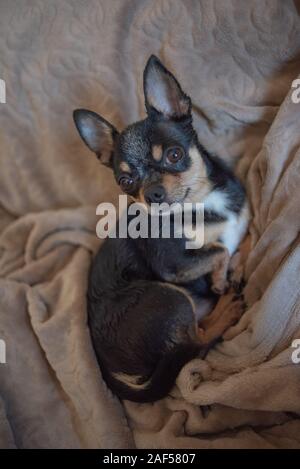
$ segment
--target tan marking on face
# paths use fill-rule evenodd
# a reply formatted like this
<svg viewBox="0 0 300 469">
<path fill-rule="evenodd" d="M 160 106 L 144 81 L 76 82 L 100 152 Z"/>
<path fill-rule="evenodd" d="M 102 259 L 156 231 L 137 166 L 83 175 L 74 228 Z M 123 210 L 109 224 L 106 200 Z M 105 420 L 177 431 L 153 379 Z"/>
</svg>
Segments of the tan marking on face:
<svg viewBox="0 0 300 469">
<path fill-rule="evenodd" d="M 142 188 L 140 188 L 138 192 L 137 196 L 130 196 L 135 202 L 145 204 L 143 205 L 147 206 L 147 204 L 144 197 L 144 192 Z"/>
<path fill-rule="evenodd" d="M 138 201 L 147 205 L 145 200 L 144 193 L 143 189 L 141 187 L 138 194 Z"/>
<path fill-rule="evenodd" d="M 194 146 L 189 149 L 189 155 L 192 161 L 191 167 L 186 171 L 181 174 L 181 183 L 185 186 L 189 187 L 190 189 L 189 193 L 186 200 L 188 202 L 202 202 L 204 198 L 212 189 L 212 185 L 207 175 L 207 170 L 204 162 L 198 149 Z"/>
<path fill-rule="evenodd" d="M 197 148 L 193 146 L 190 148 L 189 153 L 192 163 L 188 170 L 181 173 L 173 174 L 164 174 L 162 183 L 164 186 L 168 195 L 168 199 L 173 202 L 180 201 L 184 198 L 187 191 L 189 188 L 189 192 L 184 201 L 187 202 L 201 202 L 204 198 L 212 189 L 211 183 L 208 178 L 205 164 Z"/>
<path fill-rule="evenodd" d="M 159 162 L 160 161 L 161 161 L 163 153 L 163 150 L 161 145 L 153 145 L 152 148 L 152 155 L 155 161 Z"/>
<path fill-rule="evenodd" d="M 120 169 L 122 172 L 131 173 L 131 170 L 128 164 L 124 161 L 123 160 L 120 164 Z"/>
<path fill-rule="evenodd" d="M 162 179 L 162 184 L 166 190 L 168 199 L 173 202 L 183 200 L 181 199 L 185 196 L 186 190 L 187 189 L 183 187 L 181 183 L 181 175 L 179 174 L 165 174 Z"/>
</svg>

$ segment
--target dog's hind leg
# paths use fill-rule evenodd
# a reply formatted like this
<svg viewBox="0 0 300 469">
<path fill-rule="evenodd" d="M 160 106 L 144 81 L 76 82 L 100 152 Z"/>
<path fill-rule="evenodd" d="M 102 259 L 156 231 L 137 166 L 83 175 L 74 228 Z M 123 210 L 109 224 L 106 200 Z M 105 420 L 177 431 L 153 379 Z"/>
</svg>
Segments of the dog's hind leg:
<svg viewBox="0 0 300 469">
<path fill-rule="evenodd" d="M 217 338 L 222 336 L 225 331 L 239 320 L 244 310 L 244 305 L 241 299 L 234 300 L 235 295 L 234 293 L 230 293 L 221 297 L 211 314 L 210 314 L 202 320 L 197 329 L 197 336 L 203 346 L 211 343 Z"/>
</svg>

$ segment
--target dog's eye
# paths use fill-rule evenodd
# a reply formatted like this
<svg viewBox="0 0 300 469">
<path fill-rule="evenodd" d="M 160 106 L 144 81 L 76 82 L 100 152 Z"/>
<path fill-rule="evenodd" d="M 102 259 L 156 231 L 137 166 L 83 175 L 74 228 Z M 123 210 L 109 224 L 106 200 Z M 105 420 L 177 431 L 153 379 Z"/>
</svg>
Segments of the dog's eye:
<svg viewBox="0 0 300 469">
<path fill-rule="evenodd" d="M 134 185 L 134 180 L 128 175 L 124 175 L 120 177 L 118 182 L 121 188 L 124 192 L 129 192 L 133 189 Z"/>
<path fill-rule="evenodd" d="M 167 160 L 171 163 L 176 163 L 182 159 L 184 155 L 183 149 L 179 147 L 172 147 L 167 150 L 166 155 Z"/>
</svg>

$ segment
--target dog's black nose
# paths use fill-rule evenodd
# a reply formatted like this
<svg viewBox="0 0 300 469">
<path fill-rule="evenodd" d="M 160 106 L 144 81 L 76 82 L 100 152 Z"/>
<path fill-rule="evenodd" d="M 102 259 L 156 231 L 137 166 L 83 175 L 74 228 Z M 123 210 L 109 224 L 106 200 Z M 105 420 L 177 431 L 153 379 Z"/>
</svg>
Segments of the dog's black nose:
<svg viewBox="0 0 300 469">
<path fill-rule="evenodd" d="M 145 199 L 148 204 L 155 203 L 162 203 L 166 197 L 166 193 L 164 187 L 160 185 L 155 185 L 157 186 L 151 186 L 145 190 L 144 197 L 145 195 Z"/>
</svg>

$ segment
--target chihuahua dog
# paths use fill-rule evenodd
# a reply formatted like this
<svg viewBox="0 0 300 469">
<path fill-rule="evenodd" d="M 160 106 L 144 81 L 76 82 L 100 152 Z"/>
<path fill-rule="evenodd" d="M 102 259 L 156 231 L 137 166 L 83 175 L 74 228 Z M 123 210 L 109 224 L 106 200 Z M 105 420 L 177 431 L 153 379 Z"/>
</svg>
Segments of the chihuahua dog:
<svg viewBox="0 0 300 469">
<path fill-rule="evenodd" d="M 97 156 L 100 162 L 111 168 L 122 191 L 149 207 L 155 203 L 204 202 L 204 245 L 200 249 L 186 250 L 183 238 L 117 238 L 106 238 L 92 264 L 88 288 L 88 320 L 93 344 L 104 379 L 115 394 L 121 398 L 138 402 L 151 402 L 162 398 L 169 393 L 182 366 L 196 356 L 204 357 L 208 350 L 239 317 L 242 311 L 242 302 L 232 295 L 224 295 L 215 307 L 217 295 L 222 295 L 228 287 L 227 275 L 230 257 L 236 250 L 247 229 L 248 219 L 248 208 L 244 189 L 234 174 L 220 158 L 211 155 L 200 143 L 192 124 L 191 100 L 184 92 L 176 79 L 155 56 L 150 56 L 144 71 L 144 92 L 147 117 L 119 132 L 107 121 L 92 111 L 81 109 L 74 111 L 75 124 L 83 141 Z M 213 311 L 198 325 L 198 321 L 209 311 Z"/>
</svg>

